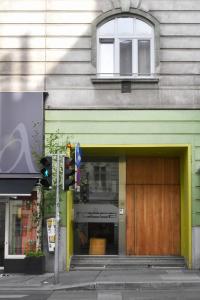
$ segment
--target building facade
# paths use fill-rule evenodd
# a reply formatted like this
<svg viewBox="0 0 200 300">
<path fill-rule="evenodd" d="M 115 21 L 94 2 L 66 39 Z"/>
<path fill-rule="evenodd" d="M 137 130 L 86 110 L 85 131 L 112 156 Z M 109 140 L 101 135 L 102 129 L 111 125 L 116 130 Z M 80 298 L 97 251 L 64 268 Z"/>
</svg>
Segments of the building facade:
<svg viewBox="0 0 200 300">
<path fill-rule="evenodd" d="M 61 141 L 69 140 L 73 143 L 79 142 L 83 150 L 82 180 L 87 187 L 86 195 L 73 195 L 69 191 L 67 200 L 63 208 L 63 222 L 61 230 L 61 239 L 60 268 L 65 269 L 69 264 L 72 255 L 93 255 L 92 240 L 104 240 L 104 245 L 101 254 L 110 255 L 184 256 L 188 268 L 199 268 L 200 264 L 199 172 L 200 164 L 200 99 L 199 84 L 200 42 L 199 29 L 200 3 L 194 0 L 101 0 L 45 0 L 15 1 L 5 0 L 0 5 L 0 33 L 1 37 L 0 52 L 0 92 L 23 92 L 44 91 L 49 93 L 45 103 L 45 138 L 59 131 Z M 51 269 L 52 254 L 48 254 L 48 270 Z"/>
</svg>

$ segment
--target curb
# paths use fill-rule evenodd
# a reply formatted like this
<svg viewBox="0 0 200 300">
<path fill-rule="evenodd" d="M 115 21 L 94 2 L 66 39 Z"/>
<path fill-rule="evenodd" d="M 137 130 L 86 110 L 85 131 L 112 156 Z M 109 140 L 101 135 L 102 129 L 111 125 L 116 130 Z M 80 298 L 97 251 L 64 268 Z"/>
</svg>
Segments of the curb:
<svg viewBox="0 0 200 300">
<path fill-rule="evenodd" d="M 66 291 L 89 290 L 128 290 L 147 289 L 149 290 L 168 289 L 185 288 L 200 287 L 200 281 L 152 281 L 150 282 L 146 281 L 140 282 L 89 282 L 77 284 L 67 285 L 62 285 L 58 284 L 58 285 L 49 284 L 43 285 L 19 286 L 17 285 L 13 286 L 5 285 L 2 288 L 0 285 L 0 291 L 10 290 L 21 291 L 31 291 L 35 290 L 42 291 Z"/>
<path fill-rule="evenodd" d="M 154 281 L 152 282 L 100 282 L 93 282 L 87 283 L 62 286 L 53 288 L 54 291 L 69 290 L 78 290 L 76 289 L 83 290 L 126 290 L 147 289 L 154 290 L 158 289 L 162 289 L 166 288 L 167 289 L 196 287 L 200 287 L 200 281 Z"/>
</svg>

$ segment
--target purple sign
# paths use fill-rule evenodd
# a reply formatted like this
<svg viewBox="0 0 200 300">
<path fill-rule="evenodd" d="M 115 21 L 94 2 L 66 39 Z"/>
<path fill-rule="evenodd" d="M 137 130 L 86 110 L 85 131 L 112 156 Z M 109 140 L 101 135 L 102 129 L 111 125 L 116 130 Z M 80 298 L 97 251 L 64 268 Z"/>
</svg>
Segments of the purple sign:
<svg viewBox="0 0 200 300">
<path fill-rule="evenodd" d="M 41 156 L 43 147 L 43 92 L 34 92 L 16 93 L 4 92 L 0 94 L 0 174 L 32 174 L 39 173 L 37 165 L 38 161 Z"/>
</svg>

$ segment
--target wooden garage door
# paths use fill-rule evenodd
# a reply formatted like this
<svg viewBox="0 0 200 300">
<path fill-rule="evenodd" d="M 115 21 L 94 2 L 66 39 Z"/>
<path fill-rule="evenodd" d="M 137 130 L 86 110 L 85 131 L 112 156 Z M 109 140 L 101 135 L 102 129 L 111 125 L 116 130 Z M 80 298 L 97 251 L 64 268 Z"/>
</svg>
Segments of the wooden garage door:
<svg viewBox="0 0 200 300">
<path fill-rule="evenodd" d="M 180 196 L 179 173 L 179 159 L 171 158 L 131 158 L 127 160 L 127 255 L 180 255 Z"/>
</svg>

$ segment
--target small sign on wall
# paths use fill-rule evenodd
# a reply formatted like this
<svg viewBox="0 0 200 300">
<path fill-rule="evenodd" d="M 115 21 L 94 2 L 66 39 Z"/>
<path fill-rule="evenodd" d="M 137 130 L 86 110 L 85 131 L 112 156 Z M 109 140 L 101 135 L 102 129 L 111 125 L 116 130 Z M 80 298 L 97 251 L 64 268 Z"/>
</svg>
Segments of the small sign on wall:
<svg viewBox="0 0 200 300">
<path fill-rule="evenodd" d="M 48 245 L 48 251 L 52 253 L 55 251 L 55 247 L 56 231 L 56 223 L 55 218 L 50 218 L 48 219 L 47 220 L 47 229 Z"/>
</svg>

